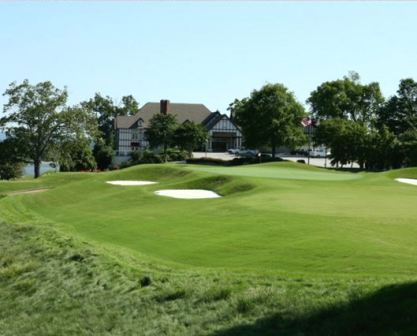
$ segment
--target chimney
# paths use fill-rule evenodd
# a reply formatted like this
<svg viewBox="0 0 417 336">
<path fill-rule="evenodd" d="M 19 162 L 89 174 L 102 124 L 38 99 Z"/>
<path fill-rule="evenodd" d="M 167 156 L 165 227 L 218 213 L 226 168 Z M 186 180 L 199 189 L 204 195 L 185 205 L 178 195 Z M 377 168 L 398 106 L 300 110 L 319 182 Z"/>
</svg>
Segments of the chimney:
<svg viewBox="0 0 417 336">
<path fill-rule="evenodd" d="M 160 113 L 165 114 L 169 113 L 169 104 L 170 104 L 169 100 L 161 100 L 160 103 Z"/>
</svg>

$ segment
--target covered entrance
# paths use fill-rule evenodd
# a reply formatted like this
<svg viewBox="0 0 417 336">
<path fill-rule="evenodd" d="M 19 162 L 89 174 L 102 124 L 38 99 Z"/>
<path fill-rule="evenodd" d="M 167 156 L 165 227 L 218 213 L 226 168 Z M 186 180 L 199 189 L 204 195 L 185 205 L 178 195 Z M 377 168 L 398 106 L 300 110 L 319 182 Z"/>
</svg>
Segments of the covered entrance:
<svg viewBox="0 0 417 336">
<path fill-rule="evenodd" d="M 213 132 L 211 140 L 211 150 L 214 152 L 224 152 L 232 148 L 236 148 L 236 141 L 237 137 L 235 132 Z"/>
</svg>

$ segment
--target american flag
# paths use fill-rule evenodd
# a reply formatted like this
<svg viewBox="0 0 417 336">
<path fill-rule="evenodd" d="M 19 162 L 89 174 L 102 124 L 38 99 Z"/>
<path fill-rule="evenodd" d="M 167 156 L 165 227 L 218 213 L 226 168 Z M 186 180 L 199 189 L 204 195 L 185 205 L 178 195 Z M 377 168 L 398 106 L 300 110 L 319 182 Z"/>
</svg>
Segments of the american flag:
<svg viewBox="0 0 417 336">
<path fill-rule="evenodd" d="M 312 119 L 311 119 L 307 117 L 306 117 L 302 119 L 301 124 L 304 126 L 302 127 L 306 127 L 312 124 Z"/>
</svg>

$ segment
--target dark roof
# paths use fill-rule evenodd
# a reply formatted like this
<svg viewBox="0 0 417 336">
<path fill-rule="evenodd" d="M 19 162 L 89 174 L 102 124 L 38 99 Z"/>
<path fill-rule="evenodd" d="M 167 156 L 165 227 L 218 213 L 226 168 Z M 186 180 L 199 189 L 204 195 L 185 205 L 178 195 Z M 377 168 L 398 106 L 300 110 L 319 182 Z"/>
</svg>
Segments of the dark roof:
<svg viewBox="0 0 417 336">
<path fill-rule="evenodd" d="M 208 130 L 209 130 L 216 125 L 218 121 L 220 121 L 223 117 L 224 116 L 219 113 L 221 112 L 216 111 L 207 117 L 202 123 L 203 126 Z"/>
<path fill-rule="evenodd" d="M 202 124 L 207 130 L 211 130 L 218 122 L 224 118 L 228 119 L 236 128 L 236 129 L 240 130 L 240 129 L 230 117 L 217 111 L 207 117 L 202 123 Z"/>
<path fill-rule="evenodd" d="M 188 120 L 197 123 L 201 123 L 213 113 L 204 105 L 200 104 L 169 103 L 169 108 L 168 113 L 176 116 L 178 122 L 182 123 Z M 139 119 L 142 119 L 145 128 L 148 127 L 150 119 L 156 114 L 160 112 L 160 103 L 147 103 L 133 116 L 118 116 L 115 121 L 115 128 L 129 128 L 133 126 Z"/>
</svg>

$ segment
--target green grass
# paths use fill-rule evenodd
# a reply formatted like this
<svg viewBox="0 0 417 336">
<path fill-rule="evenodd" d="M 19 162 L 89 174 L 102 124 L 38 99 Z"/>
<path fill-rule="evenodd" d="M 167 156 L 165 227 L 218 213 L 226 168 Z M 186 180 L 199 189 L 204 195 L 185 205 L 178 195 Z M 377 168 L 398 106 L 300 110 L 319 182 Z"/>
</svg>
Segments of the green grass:
<svg viewBox="0 0 417 336">
<path fill-rule="evenodd" d="M 395 182 L 396 177 L 417 178 L 417 169 L 398 170 L 384 173 L 343 173 L 284 162 L 230 168 L 187 165 L 145 165 L 114 172 L 95 174 L 50 174 L 40 179 L 0 183 L 0 195 L 18 190 L 50 188 L 46 193 L 7 196 L 0 199 L 1 246 L 6 252 L 0 259 L 0 293 L 7 297 L 0 316 L 0 331 L 3 324 L 17 334 L 26 334 L 31 322 L 43 334 L 53 334 L 57 330 L 46 326 L 55 316 L 47 298 L 59 296 L 63 305 L 56 314 L 58 319 L 69 315 L 67 334 L 130 334 L 140 325 L 139 334 L 179 334 L 245 335 L 274 334 L 278 330 L 285 334 L 395 334 L 415 334 L 417 324 L 409 322 L 407 295 L 416 298 L 415 286 L 409 281 L 415 281 L 417 273 L 417 206 L 417 187 Z M 166 188 L 202 188 L 217 191 L 223 198 L 204 200 L 182 200 L 156 196 L 153 191 Z M 124 187 L 108 185 L 104 181 L 118 179 L 156 180 L 159 184 L 143 187 Z M 107 298 L 100 292 L 96 277 L 104 277 L 108 287 Z M 76 295 L 61 297 L 67 281 Z M 152 278 L 150 286 L 141 287 L 143 275 Z M 29 314 L 27 310 L 35 303 L 39 304 L 37 314 Z M 107 303 L 112 317 L 100 316 Z M 17 313 L 24 322 L 20 324 L 12 319 Z M 388 324 L 390 314 L 397 320 Z M 92 318 L 84 316 L 87 308 Z"/>
</svg>

